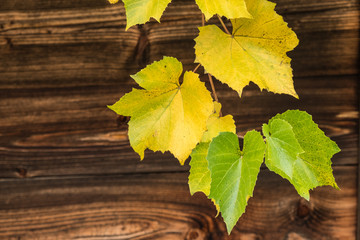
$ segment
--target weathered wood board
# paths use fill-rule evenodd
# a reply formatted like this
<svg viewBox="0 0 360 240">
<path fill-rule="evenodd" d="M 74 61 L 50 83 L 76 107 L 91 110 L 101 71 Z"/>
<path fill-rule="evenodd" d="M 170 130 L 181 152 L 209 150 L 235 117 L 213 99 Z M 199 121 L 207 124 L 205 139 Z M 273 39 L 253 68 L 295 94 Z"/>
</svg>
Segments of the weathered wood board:
<svg viewBox="0 0 360 240">
<path fill-rule="evenodd" d="M 359 140 L 359 32 L 360 4 L 358 0 L 277 0 L 277 9 L 298 35 L 301 44 L 291 53 L 295 85 L 300 101 L 287 96 L 261 92 L 254 84 L 246 88 L 241 99 L 227 87 L 217 82 L 216 87 L 225 114 L 234 114 L 239 136 L 252 129 L 258 129 L 273 116 L 288 109 L 300 109 L 309 112 L 325 133 L 338 143 L 342 151 L 334 157 L 334 175 L 342 191 L 323 187 L 312 191 L 310 203 L 302 200 L 288 182 L 264 169 L 261 172 L 255 192 L 244 215 L 228 238 L 221 217 L 215 218 L 216 213 L 211 203 L 198 193 L 191 197 L 187 187 L 188 165 L 180 166 L 171 155 L 147 152 L 143 163 L 130 147 L 126 135 L 126 124 L 116 121 L 117 117 L 106 107 L 136 86 L 129 76 L 152 61 L 161 59 L 165 55 L 177 57 L 184 63 L 186 69 L 194 69 L 194 39 L 198 32 L 196 26 L 201 26 L 201 14 L 192 0 L 173 0 L 159 24 L 153 21 L 141 27 L 134 27 L 125 32 L 125 14 L 122 4 L 110 5 L 104 0 L 1 0 L 0 8 L 0 239 L 352 239 L 356 239 L 357 223 Z"/>
<path fill-rule="evenodd" d="M 189 197 L 187 182 L 187 173 L 156 173 L 154 174 L 137 174 L 118 176 L 85 176 L 20 180 L 5 180 L 1 182 L 0 190 L 7 193 L 0 196 L 0 239 L 145 239 L 228 239 L 224 224 L 220 218 L 214 218 L 216 212 L 210 201 L 200 194 Z M 278 176 L 265 170 L 260 174 L 253 198 L 249 202 L 248 208 L 231 235 L 230 239 L 353 239 L 355 232 L 354 222 L 356 221 L 356 167 L 335 167 L 335 175 L 342 190 L 338 191 L 323 187 L 313 192 L 309 203 L 299 197 L 293 187 Z"/>
</svg>

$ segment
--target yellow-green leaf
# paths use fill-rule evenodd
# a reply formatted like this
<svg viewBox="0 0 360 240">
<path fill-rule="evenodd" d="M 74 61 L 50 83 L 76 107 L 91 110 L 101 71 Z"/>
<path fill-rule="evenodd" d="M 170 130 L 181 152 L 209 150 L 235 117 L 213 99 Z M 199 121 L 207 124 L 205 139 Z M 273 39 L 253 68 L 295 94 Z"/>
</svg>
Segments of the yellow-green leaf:
<svg viewBox="0 0 360 240">
<path fill-rule="evenodd" d="M 231 114 L 220 118 L 219 114 L 221 110 L 221 104 L 217 102 L 214 102 L 214 112 L 209 118 L 207 122 L 207 130 L 204 134 L 201 141 L 193 151 L 191 155 L 190 167 L 191 166 L 189 177 L 189 183 L 190 193 L 193 194 L 196 192 L 203 192 L 207 197 L 210 192 L 210 185 L 211 181 L 210 172 L 208 168 L 207 154 L 209 145 L 212 139 L 217 136 L 222 132 L 227 132 L 236 133 L 236 128 L 235 123 Z"/>
<path fill-rule="evenodd" d="M 145 90 L 134 89 L 109 108 L 113 110 L 118 114 L 131 117 L 129 124 L 129 137 L 130 143 L 133 148 L 140 156 L 142 160 L 144 156 L 144 150 L 148 148 L 154 151 L 169 151 L 183 164 L 192 151 L 200 141 L 204 132 L 206 131 L 206 123 L 213 110 L 213 103 L 210 93 L 199 79 L 198 74 L 191 72 L 185 72 L 183 82 L 180 86 L 179 82 L 179 78 L 182 73 L 182 65 L 177 59 L 169 57 L 164 57 L 162 61 L 155 62 L 144 69 L 132 77 L 139 85 L 145 88 Z"/>
<path fill-rule="evenodd" d="M 125 6 L 127 22 L 126 30 L 132 26 L 136 25 L 137 24 L 143 24 L 150 20 L 151 17 L 160 22 L 160 19 L 167 6 L 171 1 L 172 0 L 123 0 Z"/>
<path fill-rule="evenodd" d="M 203 192 L 207 197 L 210 192 L 210 187 L 211 181 L 210 172 L 208 168 L 208 162 L 206 158 L 210 142 L 202 142 L 192 151 L 191 155 L 189 180 L 188 182 L 191 195 L 197 192 Z"/>
<path fill-rule="evenodd" d="M 240 18 L 251 18 L 251 16 L 247 9 L 246 4 L 244 0 L 196 0 L 196 2 L 200 9 L 203 13 L 205 16 L 206 20 L 210 19 L 213 15 L 217 14 L 221 16 L 224 16 L 229 19 Z"/>
<path fill-rule="evenodd" d="M 246 4 L 253 19 L 240 18 L 231 20 L 233 27 L 232 35 L 224 33 L 221 29 L 214 25 L 210 25 L 200 28 L 199 36 L 195 40 L 196 61 L 200 63 L 204 66 L 205 70 L 213 75 L 222 82 L 227 84 L 241 95 L 244 87 L 248 85 L 250 81 L 256 83 L 260 88 L 277 93 L 283 93 L 298 97 L 294 89 L 292 77 L 292 69 L 290 65 L 291 59 L 285 54 L 296 47 L 298 43 L 296 35 L 287 25 L 281 16 L 274 11 L 275 4 L 265 0 L 246 0 Z"/>
</svg>

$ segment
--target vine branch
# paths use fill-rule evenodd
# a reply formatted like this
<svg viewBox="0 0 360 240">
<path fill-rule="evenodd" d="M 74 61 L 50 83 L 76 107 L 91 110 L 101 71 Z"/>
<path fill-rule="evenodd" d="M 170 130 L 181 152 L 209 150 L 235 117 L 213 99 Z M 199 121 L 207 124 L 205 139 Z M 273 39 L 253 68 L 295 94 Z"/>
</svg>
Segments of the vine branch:
<svg viewBox="0 0 360 240">
<path fill-rule="evenodd" d="M 195 73 L 201 65 L 200 62 L 195 68 L 193 71 Z"/>
<path fill-rule="evenodd" d="M 219 15 L 217 15 L 218 18 L 226 33 L 230 35 L 231 35 L 231 34 L 227 28 L 223 21 Z"/>
<path fill-rule="evenodd" d="M 212 90 L 214 97 L 216 102 L 219 102 L 216 92 L 215 88 L 211 74 L 208 74 L 208 76 Z M 219 116 L 222 117 L 222 112 L 220 109 Z"/>
<path fill-rule="evenodd" d="M 209 73 L 207 74 L 208 76 L 211 87 L 214 98 L 216 102 L 219 102 L 216 91 L 213 81 L 212 75 Z M 202 16 L 202 26 L 205 26 L 205 17 L 203 13 Z M 225 28 L 226 31 L 230 34 L 227 29 L 222 20 L 219 18 L 221 22 Z M 199 68 L 200 64 L 194 69 L 194 72 Z M 219 116 L 222 117 L 222 113 L 220 109 Z M 217 16 L 219 17 L 218 14 Z"/>
</svg>

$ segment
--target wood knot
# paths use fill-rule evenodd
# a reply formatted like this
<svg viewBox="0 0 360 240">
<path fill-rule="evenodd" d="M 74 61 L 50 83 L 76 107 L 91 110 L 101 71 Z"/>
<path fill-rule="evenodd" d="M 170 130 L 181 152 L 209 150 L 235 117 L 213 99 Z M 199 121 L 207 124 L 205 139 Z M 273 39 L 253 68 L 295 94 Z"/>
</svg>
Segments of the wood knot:
<svg viewBox="0 0 360 240">
<path fill-rule="evenodd" d="M 310 204 L 309 202 L 304 199 L 300 199 L 299 204 L 298 202 L 297 212 L 297 216 L 302 219 L 307 219 L 309 216 L 311 211 Z"/>
<path fill-rule="evenodd" d="M 199 229 L 190 229 L 187 234 L 185 239 L 188 240 L 196 240 L 205 239 L 205 237 L 206 237 L 204 232 Z"/>
<path fill-rule="evenodd" d="M 27 169 L 21 168 L 16 168 L 15 170 L 19 177 L 24 178 L 28 177 L 27 176 Z"/>
<path fill-rule="evenodd" d="M 10 49 L 11 47 L 12 49 L 13 45 L 11 38 L 5 37 L 6 43 Z"/>
</svg>

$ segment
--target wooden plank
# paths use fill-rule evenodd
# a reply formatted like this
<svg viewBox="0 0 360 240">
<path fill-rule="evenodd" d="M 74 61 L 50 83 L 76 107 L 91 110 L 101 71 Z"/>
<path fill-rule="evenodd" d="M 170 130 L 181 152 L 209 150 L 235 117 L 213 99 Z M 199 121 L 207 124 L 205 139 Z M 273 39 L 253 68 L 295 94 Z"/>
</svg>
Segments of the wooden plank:
<svg viewBox="0 0 360 240">
<path fill-rule="evenodd" d="M 47 0 L 36 0 L 38 1 L 26 0 L 23 1 L 19 0 L 2 0 L 0 7 L 0 11 L 11 11 L 15 10 L 20 11 L 29 11 L 58 9 L 85 8 L 97 8 L 102 7 L 110 5 L 106 0 L 78 0 L 74 1 L 54 0 L 49 1 Z"/>
<path fill-rule="evenodd" d="M 187 171 L 187 168 L 180 167 L 175 159 L 169 155 L 147 153 L 144 161 L 140 164 L 137 154 L 130 148 L 127 138 L 127 124 L 122 122 L 118 127 L 117 116 L 105 106 L 114 102 L 136 85 L 133 81 L 119 86 L 97 86 L 75 87 L 39 88 L 35 85 L 29 89 L 13 84 L 13 89 L 9 89 L 0 87 L 0 124 L 0 177 L 24 177 L 24 171 L 27 177 L 85 174 L 147 172 Z M 357 99 L 357 76 L 338 76 L 340 77 L 295 78 L 295 85 L 301 100 L 297 100 L 289 96 L 262 92 L 254 85 L 246 88 L 241 99 L 225 85 L 216 83 L 220 101 L 223 105 L 223 114 L 234 114 L 239 136 L 244 135 L 246 131 L 254 129 L 261 130 L 261 125 L 269 120 L 272 116 L 290 109 L 298 109 L 305 110 L 313 115 L 314 119 L 325 132 L 337 142 L 342 150 L 340 154 L 335 155 L 334 161 L 336 165 L 357 163 L 358 149 L 356 144 L 358 136 L 357 130 L 359 115 Z"/>
<path fill-rule="evenodd" d="M 140 33 L 139 29 L 124 30 L 126 21 L 124 9 L 120 5 L 116 7 L 107 7 L 91 10 L 81 8 L 50 11 L 18 12 L 0 12 L 0 62 L 0 84 L 4 87 L 13 85 L 45 87 L 50 86 L 60 86 L 108 85 L 129 77 L 129 69 L 138 67 L 134 59 Z"/>
<path fill-rule="evenodd" d="M 140 28 L 134 27 L 125 33 L 125 14 L 122 5 L 110 5 L 104 0 L 79 0 L 75 1 L 53 0 L 3 0 L 0 7 L 0 126 L 0 239 L 142 239 L 146 238 L 165 239 L 227 239 L 224 225 L 220 219 L 214 219 L 215 209 L 200 193 L 190 198 L 186 182 L 188 167 L 182 167 L 168 154 L 147 153 L 144 161 L 140 163 L 136 154 L 130 149 L 126 136 L 126 123 L 117 123 L 115 114 L 105 108 L 136 85 L 128 77 L 145 64 L 168 55 L 179 57 L 187 70 L 194 67 L 193 38 L 198 34 L 195 25 L 200 25 L 200 12 L 191 0 L 174 1 L 163 16 L 161 24 L 150 23 Z M 356 167 L 359 155 L 358 138 L 359 106 L 358 102 L 359 0 L 277 0 L 277 9 L 298 34 L 301 43 L 291 55 L 295 73 L 295 86 L 302 100 L 298 101 L 287 96 L 262 93 L 253 85 L 247 88 L 242 99 L 224 85 L 216 84 L 225 113 L 234 113 L 239 137 L 249 129 L 258 128 L 272 116 L 289 108 L 299 108 L 312 114 L 322 129 L 338 143 L 343 151 L 334 158 L 335 168 L 334 174 L 342 190 L 336 191 L 329 188 L 320 188 L 313 192 L 310 204 L 300 198 L 288 183 L 266 170 L 262 171 L 254 197 L 250 200 L 248 210 L 233 232 L 231 239 L 354 239 L 356 232 Z"/>
<path fill-rule="evenodd" d="M 0 6 L 0 11 L 10 11 L 12 10 L 23 11 L 46 10 L 57 9 L 84 8 L 97 8 L 102 7 L 110 5 L 107 0 L 79 0 L 71 2 L 62 0 L 53 0 L 49 2 L 48 0 L 39 0 L 35 1 L 31 0 L 3 0 Z M 319 11 L 337 8 L 346 8 L 350 6 L 358 4 L 356 0 L 315 0 L 311 1 L 307 0 L 277 0 L 273 2 L 278 3 L 278 7 L 283 11 L 301 12 L 308 11 Z M 169 6 L 178 5 L 182 5 L 185 3 L 189 4 L 193 4 L 193 0 L 174 0 Z M 165 11 L 169 11 L 168 9 Z"/>
<path fill-rule="evenodd" d="M 46 86 L 55 85 L 62 81 L 62 85 L 84 85 L 84 81 L 90 81 L 95 84 L 109 84 L 128 79 L 128 71 L 139 67 L 140 60 L 135 58 L 143 57 L 147 63 L 160 59 L 164 55 L 176 56 L 186 64 L 190 64 L 194 61 L 193 40 L 197 34 L 197 28 L 200 24 L 199 10 L 192 1 L 180 1 L 173 4 L 168 8 L 162 19 L 162 24 L 149 23 L 141 30 L 135 27 L 125 32 L 125 13 L 121 4 L 113 6 L 103 3 L 102 7 L 95 4 L 93 8 L 81 8 L 75 3 L 73 8 L 61 7 L 64 1 L 58 1 L 53 3 L 51 12 L 47 7 L 37 8 L 26 11 L 20 10 L 22 5 L 15 3 L 4 3 L 14 9 L 0 12 L 0 63 L 0 84 L 9 86 L 13 81 L 23 85 L 40 84 Z M 283 13 L 290 26 L 298 33 L 301 44 L 289 55 L 293 58 L 293 62 L 295 76 L 331 75 L 354 74 L 358 73 L 359 23 L 359 7 L 356 1 L 340 1 L 336 4 L 330 0 L 323 3 L 306 0 L 296 4 L 290 1 L 291 5 L 286 1 L 278 1 L 279 12 Z M 137 44 L 144 39 L 148 39 L 149 43 L 144 51 L 138 52 Z M 31 5 L 33 1 L 27 1 Z"/>
<path fill-rule="evenodd" d="M 21 179 L 16 181 L 1 180 L 0 188 L 0 238 L 11 239 L 138 239 L 227 239 L 224 225 L 220 217 L 215 219 L 215 210 L 210 201 L 201 194 L 190 196 L 187 184 L 187 174 L 181 173 L 161 174 L 60 178 Z M 230 239 L 354 239 L 356 228 L 356 166 L 335 167 L 335 176 L 342 190 L 338 191 L 327 187 L 318 188 L 311 193 L 311 201 L 307 202 L 298 196 L 292 186 L 280 177 L 268 171 L 261 171 L 253 197 L 250 201 L 245 214 L 234 229 Z"/>
</svg>

